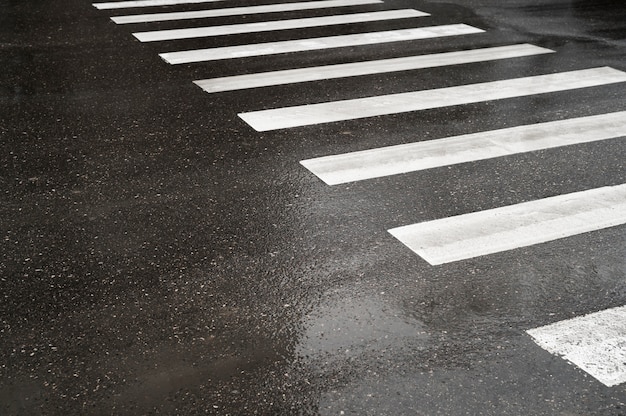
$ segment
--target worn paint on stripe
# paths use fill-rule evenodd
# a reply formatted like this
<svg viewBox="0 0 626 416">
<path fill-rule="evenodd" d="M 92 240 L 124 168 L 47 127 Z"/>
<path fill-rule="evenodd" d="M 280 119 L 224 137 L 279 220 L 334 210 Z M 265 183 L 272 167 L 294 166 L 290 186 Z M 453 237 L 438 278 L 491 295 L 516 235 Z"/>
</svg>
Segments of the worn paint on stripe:
<svg viewBox="0 0 626 416">
<path fill-rule="evenodd" d="M 409 29 L 355 34 L 274 42 L 184 51 L 163 53 L 159 56 L 170 64 L 178 64 L 270 55 L 294 52 L 328 49 L 353 46 L 368 45 L 442 37 L 483 33 L 484 30 L 463 24 L 456 24 Z"/>
<path fill-rule="evenodd" d="M 207 92 L 211 93 L 243 89 L 331 79 L 429 68 L 495 60 L 550 53 L 554 52 L 548 49 L 526 44 L 486 48 L 399 58 L 322 66 L 241 75 L 193 81 Z"/>
<path fill-rule="evenodd" d="M 148 42 L 185 39 L 249 33 L 253 33 L 335 25 L 391 20 L 428 16 L 423 12 L 411 9 L 403 9 L 374 12 L 339 15 L 309 18 L 273 21 L 206 27 L 141 32 L 133 33 L 136 38 L 142 42 Z"/>
<path fill-rule="evenodd" d="M 222 1 L 224 0 L 138 0 L 134 1 L 119 1 L 113 2 L 93 3 L 94 7 L 100 10 L 130 8 L 151 7 L 166 6 L 186 4 L 208 3 L 213 2 Z"/>
<path fill-rule="evenodd" d="M 616 386 L 626 382 L 626 305 L 559 322 L 527 331 L 538 345 L 553 354 L 561 356 L 566 360 L 580 368 L 608 387 Z"/>
<path fill-rule="evenodd" d="M 626 185 L 617 185 L 557 196 L 529 202 L 399 227 L 389 230 L 392 235 L 432 265 L 437 265 L 505 251 L 541 243 L 596 230 L 626 224 Z"/>
<path fill-rule="evenodd" d="M 110 17 L 115 23 L 120 24 L 140 23 L 181 20 L 244 15 L 284 12 L 292 11 L 342 7 L 383 3 L 382 0 L 324 0 L 320 1 L 316 1 L 288 3 L 219 9 L 177 12 L 131 15 Z"/>
<path fill-rule="evenodd" d="M 301 161 L 303 165 L 327 184 L 332 185 L 416 171 L 539 150 L 590 142 L 626 136 L 626 111 L 516 127 L 393 146 L 322 157 Z"/>
<path fill-rule="evenodd" d="M 257 131 L 265 131 L 384 115 L 386 115 L 479 102 L 547 93 L 609 84 L 626 81 L 626 73 L 607 67 L 512 79 L 429 90 L 322 103 L 242 113 L 238 115 Z"/>
</svg>

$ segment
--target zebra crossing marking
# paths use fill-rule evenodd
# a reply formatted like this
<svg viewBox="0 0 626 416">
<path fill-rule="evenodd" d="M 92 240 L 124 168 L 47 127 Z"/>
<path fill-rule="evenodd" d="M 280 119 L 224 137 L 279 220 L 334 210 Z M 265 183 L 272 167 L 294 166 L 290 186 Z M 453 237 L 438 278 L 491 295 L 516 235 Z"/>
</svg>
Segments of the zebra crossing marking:
<svg viewBox="0 0 626 416">
<path fill-rule="evenodd" d="M 463 24 L 446 25 L 389 31 L 360 33 L 356 34 L 273 42 L 222 47 L 164 53 L 158 54 L 161 58 L 172 65 L 199 62 L 261 56 L 293 52 L 300 52 L 354 46 L 371 45 L 384 43 L 473 34 L 484 33 L 484 30 Z"/>
<path fill-rule="evenodd" d="M 295 69 L 231 76 L 193 81 L 208 93 L 220 92 L 321 80 L 420 69 L 512 58 L 550 53 L 555 51 L 527 44 L 476 49 L 416 56 L 370 61 L 365 61 L 324 66 L 300 68 Z"/>
<path fill-rule="evenodd" d="M 626 73 L 609 67 L 589 69 L 489 82 L 444 88 L 329 102 L 240 113 L 239 116 L 254 129 L 260 132 L 288 128 L 394 114 L 479 102 L 547 93 L 616 83 L 626 81 Z"/>
<path fill-rule="evenodd" d="M 324 0 L 320 1 L 314 1 L 265 5 L 193 11 L 160 13 L 132 15 L 110 17 L 117 24 L 123 24 L 157 22 L 206 18 L 256 14 L 306 10 L 376 4 L 384 3 L 382 0 Z"/>
<path fill-rule="evenodd" d="M 178 29 L 163 30 L 132 33 L 140 42 L 148 42 L 185 39 L 249 33 L 254 33 L 325 26 L 381 21 L 429 16 L 428 14 L 414 9 L 401 9 L 362 13 L 337 15 L 298 19 L 294 19 L 219 26 Z"/>
<path fill-rule="evenodd" d="M 589 374 L 608 387 L 612 387 L 626 382 L 626 306 L 621 306 L 558 322 L 526 331 L 539 346 L 551 353 L 560 356 Z"/>
<path fill-rule="evenodd" d="M 391 229 L 389 233 L 433 265 L 514 249 L 626 223 L 626 184 L 575 193 Z M 451 137 L 443 139 L 305 160 L 300 162 L 329 185 L 537 150 L 624 136 L 624 112 Z M 261 131 L 366 117 L 601 85 L 625 81 L 621 72 L 608 68 L 597 69 L 393 95 L 238 114 L 253 127 Z M 552 353 L 561 355 L 609 387 L 626 382 L 626 306 L 526 331 L 538 345 Z M 554 52 L 528 44 L 412 57 L 295 69 L 194 81 L 207 92 L 214 92 L 468 63 Z M 448 25 L 431 28 L 371 33 L 165 53 L 159 55 L 168 63 L 176 64 L 373 44 L 485 32 L 467 25 Z M 116 24 L 167 21 L 380 3 L 380 0 L 328 0 L 296 3 L 186 12 L 111 17 Z M 136 38 L 145 42 L 318 26 L 278 26 L 291 21 L 263 22 L 277 26 L 252 30 L 252 24 L 134 33 Z M 99 9 L 216 2 L 220 0 L 143 0 L 92 4 Z M 372 110 L 356 116 L 344 114 L 337 119 L 323 113 L 339 111 L 337 106 L 356 104 L 363 107 L 390 106 L 391 112 Z M 268 124 L 263 120 L 268 115 L 309 121 L 304 124 Z M 409 107 L 405 100 L 426 98 L 430 105 Z M 506 55 L 505 50 L 522 46 L 533 49 L 518 55 Z M 573 77 L 588 77 L 594 80 L 576 83 Z M 491 92 L 500 88 L 511 90 L 501 94 Z M 325 18 L 296 19 L 301 23 Z M 434 95 L 443 92 L 445 97 L 439 102 Z M 535 89 L 532 84 L 547 84 Z M 315 108 L 312 119 L 308 111 Z M 472 98 L 459 98 L 465 94 Z"/>
<path fill-rule="evenodd" d="M 208 3 L 222 1 L 224 0 L 132 0 L 130 1 L 120 1 L 112 2 L 94 3 L 91 5 L 100 10 L 105 10 L 127 8 L 154 7 L 155 6 L 166 6 L 188 4 Z"/>
<path fill-rule="evenodd" d="M 584 143 L 626 136 L 626 111 L 555 121 L 463 135 L 341 154 L 304 160 L 299 162 L 328 185 L 333 185 L 416 171 L 539 150 Z"/>
<path fill-rule="evenodd" d="M 626 185 L 616 185 L 556 196 L 534 201 L 404 226 L 387 230 L 397 239 L 432 265 L 437 265 L 515 249 L 601 229 L 626 224 Z"/>
</svg>

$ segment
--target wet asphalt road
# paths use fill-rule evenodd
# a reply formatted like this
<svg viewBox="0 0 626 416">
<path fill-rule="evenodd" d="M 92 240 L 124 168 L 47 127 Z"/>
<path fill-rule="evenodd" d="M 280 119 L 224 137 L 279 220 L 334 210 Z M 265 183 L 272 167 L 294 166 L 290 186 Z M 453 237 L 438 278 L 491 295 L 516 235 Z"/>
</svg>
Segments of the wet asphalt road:
<svg viewBox="0 0 626 416">
<path fill-rule="evenodd" d="M 618 139 L 534 152 L 330 187 L 297 163 L 312 157 L 558 119 L 626 110 L 625 84 L 258 133 L 236 115 L 241 112 L 605 66 L 626 70 L 626 8 L 621 1 L 511 0 L 395 1 L 343 9 L 350 12 L 415 8 L 433 14 L 428 18 L 153 43 L 139 43 L 130 33 L 207 23 L 203 21 L 116 25 L 108 18 L 116 13 L 94 9 L 88 0 L 26 1 L 0 0 L 0 244 L 0 415 L 264 414 L 393 415 L 626 415 L 626 385 L 606 387 L 576 367 L 538 347 L 524 331 L 567 318 L 626 304 L 626 228 L 622 226 L 439 266 L 431 266 L 385 231 L 397 226 L 626 182 L 626 144 Z M 550 48 L 559 53 L 517 59 L 212 94 L 205 93 L 190 81 L 228 75 L 523 42 Z M 485 34 L 172 66 L 159 59 L 160 52 L 461 22 L 485 29 Z M 328 15 L 328 11 L 312 10 L 276 15 L 214 18 L 216 24 Z M 216 4 L 168 7 L 170 11 L 220 7 Z M 232 0 L 227 5 L 252 5 L 248 0 Z"/>
</svg>

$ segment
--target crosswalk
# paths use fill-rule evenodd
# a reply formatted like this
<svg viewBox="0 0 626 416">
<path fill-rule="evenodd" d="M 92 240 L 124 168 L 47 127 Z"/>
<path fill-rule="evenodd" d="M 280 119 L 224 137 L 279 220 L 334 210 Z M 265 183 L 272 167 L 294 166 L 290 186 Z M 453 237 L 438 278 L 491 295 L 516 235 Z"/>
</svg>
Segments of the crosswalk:
<svg viewBox="0 0 626 416">
<path fill-rule="evenodd" d="M 150 7 L 170 6 L 187 4 L 210 3 L 225 0 L 138 0 L 134 1 L 119 1 L 95 3 L 92 5 L 100 10 L 123 9 L 127 8 Z"/>
<path fill-rule="evenodd" d="M 276 13 L 293 11 L 322 9 L 383 3 L 383 0 L 323 0 L 321 1 L 313 1 L 290 3 L 229 8 L 180 12 L 159 13 L 119 16 L 115 16 L 110 19 L 118 24 L 144 23 L 151 22 L 174 21 L 189 19 L 197 19 L 267 13 Z"/>
<path fill-rule="evenodd" d="M 432 90 L 423 90 L 411 92 L 313 104 L 242 113 L 238 115 L 257 131 L 266 131 L 334 122 L 424 110 L 487 101 L 541 94 L 604 85 L 626 81 L 626 73 L 609 68 L 595 68 L 592 69 L 529 77 L 458 86 Z"/>
<path fill-rule="evenodd" d="M 555 323 L 526 331 L 541 347 L 554 354 L 560 355 L 586 372 L 608 387 L 612 387 L 626 382 L 626 341 L 624 335 L 626 331 L 626 306 L 622 306 Z"/>
<path fill-rule="evenodd" d="M 431 264 L 436 265 L 508 250 L 540 243 L 626 223 L 626 185 L 588 190 L 482 211 L 405 226 L 389 230 L 392 235 L 421 256 Z"/>
<path fill-rule="evenodd" d="M 432 25 L 423 22 L 430 14 L 416 9 L 395 9 L 363 12 L 345 11 L 345 7 L 380 6 L 383 0 L 333 0 L 288 2 L 237 7 L 219 7 L 227 3 L 219 0 L 141 0 L 94 3 L 94 8 L 109 10 L 207 3 L 208 9 L 188 11 L 165 11 L 111 16 L 112 21 L 120 25 L 161 22 L 185 22 L 191 20 L 316 10 L 326 14 L 322 16 L 273 19 L 251 23 L 212 25 L 202 20 L 202 26 L 132 32 L 141 43 L 219 37 L 254 33 L 258 43 L 238 44 L 236 40 L 226 45 L 199 49 L 166 51 L 158 54 L 167 64 L 176 65 L 297 53 L 304 56 L 311 51 L 416 42 L 451 37 L 463 38 L 488 33 L 485 29 L 460 22 Z M 386 231 L 432 266 L 471 259 L 626 224 L 626 188 L 625 184 L 597 188 L 424 222 L 401 224 Z M 562 119 L 425 141 L 416 136 L 416 142 L 301 160 L 301 165 L 329 186 L 465 163 L 476 163 L 488 159 L 605 140 L 623 140 L 626 135 L 626 110 L 609 113 Z M 458 85 L 320 102 L 305 102 L 298 105 L 242 111 L 237 115 L 254 130 L 261 132 L 308 127 L 368 118 L 373 120 L 395 114 L 416 113 L 434 109 L 602 87 L 626 82 L 626 72 L 600 65 L 583 69 L 558 71 L 543 69 L 538 75 L 474 82 L 470 79 Z M 531 44 L 523 43 L 404 56 L 250 73 L 235 66 L 235 73 L 217 78 L 190 80 L 209 94 L 392 73 L 534 57 L 560 52 Z M 401 21 L 414 26 L 409 28 L 301 38 L 297 31 L 306 28 L 345 27 L 356 23 Z M 263 41 L 263 33 L 289 31 L 294 35 L 287 40 Z M 537 330 L 530 333 L 542 347 L 548 344 Z M 625 382 L 623 362 L 620 374 L 606 385 Z M 546 347 L 551 352 L 561 354 L 559 347 Z M 621 354 L 626 343 L 622 333 L 620 340 Z"/>
<path fill-rule="evenodd" d="M 375 12 L 325 16 L 301 19 L 291 19 L 219 26 L 212 26 L 192 28 L 163 30 L 144 32 L 137 32 L 133 34 L 140 42 L 149 42 L 173 40 L 251 33 L 307 28 L 324 26 L 341 25 L 359 23 L 428 16 L 424 12 L 408 9 Z"/>
<path fill-rule="evenodd" d="M 351 47 L 358 46 L 382 44 L 396 42 L 484 33 L 482 29 L 463 24 L 446 25 L 379 32 L 370 32 L 354 34 L 271 42 L 181 51 L 169 52 L 158 54 L 162 59 L 173 65 L 249 57 L 255 57 L 288 53 Z"/>
<path fill-rule="evenodd" d="M 193 81 L 205 91 L 210 93 L 307 82 L 313 81 L 361 76 L 456 65 L 551 53 L 552 50 L 527 44 L 521 44 L 508 46 L 473 49 L 461 51 L 378 60 L 321 66 L 243 75 L 240 75 Z"/>
<path fill-rule="evenodd" d="M 622 137 L 626 135 L 626 111 L 547 122 L 431 140 L 328 156 L 300 161 L 304 166 L 327 184 L 334 185 L 435 168 L 528 152 Z"/>
</svg>

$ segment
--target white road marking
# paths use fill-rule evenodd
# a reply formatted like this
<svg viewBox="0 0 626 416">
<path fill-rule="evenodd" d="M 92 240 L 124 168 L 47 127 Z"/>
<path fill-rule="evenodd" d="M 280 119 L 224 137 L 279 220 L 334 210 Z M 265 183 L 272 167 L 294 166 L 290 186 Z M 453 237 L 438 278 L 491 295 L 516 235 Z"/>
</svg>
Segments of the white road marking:
<svg viewBox="0 0 626 416">
<path fill-rule="evenodd" d="M 250 23 L 219 26 L 164 30 L 132 33 L 140 42 L 147 42 L 195 38 L 250 33 L 254 33 L 292 29 L 359 23 L 428 16 L 426 13 L 411 9 L 403 9 L 372 12 L 319 17 Z"/>
<path fill-rule="evenodd" d="M 211 93 L 252 88 L 338 78 L 411 70 L 511 58 L 549 53 L 555 51 L 527 44 L 477 49 L 408 57 L 322 66 L 233 76 L 193 81 L 207 92 Z"/>
<path fill-rule="evenodd" d="M 432 38 L 484 33 L 484 30 L 463 24 L 447 25 L 388 31 L 363 33 L 356 34 L 304 39 L 233 46 L 164 53 L 159 56 L 170 64 L 178 64 L 269 55 L 285 53 L 327 49 L 354 46 L 367 45 Z"/>
<path fill-rule="evenodd" d="M 171 21 L 189 19 L 194 19 L 218 17 L 280 12 L 329 8 L 352 6 L 383 3 L 383 0 L 323 0 L 321 1 L 313 1 L 275 4 L 256 6 L 241 7 L 218 9 L 178 12 L 117 16 L 111 18 L 116 24 L 143 23 L 150 22 Z"/>
<path fill-rule="evenodd" d="M 551 353 L 562 357 L 586 372 L 608 387 L 616 386 L 626 382 L 626 305 L 559 322 L 527 331 L 537 344 Z"/>
<path fill-rule="evenodd" d="M 617 185 L 551 197 L 534 201 L 409 225 L 388 230 L 396 238 L 432 265 L 437 265 L 515 249 L 579 234 L 625 224 L 626 220 L 626 185 Z"/>
<path fill-rule="evenodd" d="M 609 84 L 626 81 L 626 73 L 609 67 L 590 69 L 505 80 L 437 89 L 330 102 L 242 113 L 238 115 L 257 131 L 265 131 L 385 115 L 501 99 L 547 93 Z"/>
<path fill-rule="evenodd" d="M 328 156 L 300 161 L 303 165 L 328 185 L 332 185 L 422 170 L 520 153 L 590 142 L 626 136 L 626 111 L 529 125 L 412 143 Z"/>
<path fill-rule="evenodd" d="M 111 9 L 132 8 L 162 6 L 166 6 L 184 4 L 209 3 L 212 2 L 223 1 L 224 0 L 137 0 L 135 1 L 121 1 L 97 3 L 93 3 L 94 7 L 100 10 Z"/>
</svg>

